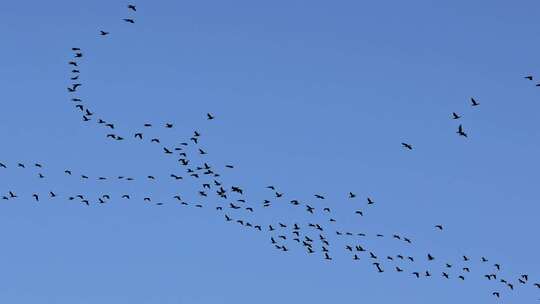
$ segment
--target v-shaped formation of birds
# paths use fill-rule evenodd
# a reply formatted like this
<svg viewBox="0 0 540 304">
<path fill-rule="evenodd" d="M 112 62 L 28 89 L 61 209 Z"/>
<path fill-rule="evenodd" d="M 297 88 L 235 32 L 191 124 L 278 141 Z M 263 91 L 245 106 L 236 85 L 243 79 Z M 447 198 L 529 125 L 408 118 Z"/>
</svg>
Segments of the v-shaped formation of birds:
<svg viewBox="0 0 540 304">
<path fill-rule="evenodd" d="M 0 199 L 9 201 L 24 199 L 40 202 L 48 200 L 66 199 L 90 206 L 94 204 L 106 204 L 115 200 L 135 200 L 158 206 L 170 203 L 187 207 L 215 209 L 216 215 L 222 217 L 225 222 L 258 232 L 268 238 L 272 248 L 280 252 L 300 250 L 311 256 L 316 256 L 329 262 L 333 260 L 334 252 L 338 250 L 346 251 L 354 263 L 365 262 L 376 273 L 395 271 L 416 279 L 432 279 L 465 281 L 471 276 L 481 276 L 491 285 L 493 298 L 501 298 L 505 294 L 527 286 L 540 290 L 540 281 L 534 282 L 526 273 L 506 278 L 501 271 L 502 265 L 483 257 L 471 257 L 464 255 L 450 261 L 439 258 L 428 252 L 423 256 L 410 256 L 403 253 L 382 253 L 365 245 L 369 240 L 382 239 L 398 242 L 404 246 L 413 246 L 412 237 L 399 234 L 368 233 L 357 231 L 347 231 L 336 228 L 339 222 L 326 202 L 326 195 L 314 193 L 315 204 L 284 193 L 276 186 L 270 184 L 264 189 L 265 197 L 258 199 L 247 199 L 246 192 L 241 186 L 227 184 L 222 177 L 222 171 L 235 169 L 233 165 L 213 166 L 208 158 L 209 152 L 201 144 L 202 132 L 196 130 L 180 144 L 166 143 L 158 137 L 147 135 L 147 130 L 158 128 L 174 129 L 173 122 L 160 125 L 145 123 L 139 129 L 120 134 L 116 123 L 99 117 L 78 96 L 78 90 L 83 86 L 79 81 L 81 74 L 80 66 L 84 55 L 80 48 L 72 47 L 73 57 L 68 63 L 71 67 L 70 85 L 67 89 L 71 100 L 82 117 L 82 123 L 98 125 L 105 130 L 104 135 L 107 140 L 118 141 L 132 140 L 156 146 L 159 152 L 176 162 L 182 173 L 176 172 L 162 176 L 154 175 L 132 176 L 123 175 L 109 176 L 94 176 L 68 168 L 47 171 L 42 163 L 0 162 L 0 170 L 26 170 L 45 180 L 49 174 L 61 174 L 68 178 L 84 181 L 93 180 L 102 182 L 143 180 L 151 183 L 167 179 L 173 181 L 188 181 L 198 188 L 196 195 L 201 199 L 195 202 L 185 200 L 180 193 L 171 193 L 169 202 L 156 199 L 150 195 L 138 197 L 129 193 L 88 195 L 84 193 L 61 193 L 51 190 L 46 193 L 30 193 L 20 194 L 11 189 L 0 195 Z M 273 204 L 284 204 L 305 213 L 305 217 L 291 222 L 264 222 L 256 217 L 257 213 L 273 208 Z M 366 195 L 362 203 L 350 211 L 351 216 L 362 218 L 377 201 Z M 136 6 L 131 4 L 126 7 L 130 16 L 121 20 L 129 25 L 135 24 Z M 359 201 L 357 194 L 351 191 L 338 196 L 344 200 Z M 464 127 L 459 123 L 456 133 L 465 140 L 468 136 Z M 112 34 L 108 31 L 99 30 L 98 35 L 106 40 Z M 470 98 L 470 105 L 477 109 L 481 104 L 474 98 Z M 413 144 L 401 142 L 402 148 L 413 151 Z M 210 123 L 217 117 L 207 112 L 205 119 Z M 437 224 L 432 229 L 441 232 L 445 231 L 443 225 Z M 454 111 L 450 118 L 458 121 L 462 116 Z M 527 80 L 533 81 L 533 76 L 525 76 Z M 217 202 L 210 206 L 207 201 Z"/>
</svg>

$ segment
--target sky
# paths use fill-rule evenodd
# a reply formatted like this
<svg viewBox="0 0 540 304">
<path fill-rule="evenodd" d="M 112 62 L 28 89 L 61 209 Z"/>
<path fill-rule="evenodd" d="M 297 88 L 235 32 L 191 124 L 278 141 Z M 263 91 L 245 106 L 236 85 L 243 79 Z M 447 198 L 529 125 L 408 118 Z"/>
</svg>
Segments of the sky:
<svg viewBox="0 0 540 304">
<path fill-rule="evenodd" d="M 427 303 L 518 303 L 536 302 L 540 295 L 531 282 L 540 282 L 538 230 L 540 153 L 539 88 L 523 77 L 540 75 L 538 1 L 454 1 L 446 3 L 429 1 L 270 1 L 136 1 L 137 13 L 129 12 L 125 1 L 5 1 L 0 11 L 2 46 L 0 50 L 1 162 L 10 165 L 0 172 L 0 196 L 14 190 L 20 198 L 0 202 L 0 270 L 0 302 L 11 303 L 343 303 L 347 301 Z M 355 263 L 336 237 L 333 261 L 310 255 L 291 244 L 289 253 L 275 250 L 267 234 L 229 223 L 213 208 L 215 200 L 198 198 L 192 179 L 173 181 L 167 175 L 185 170 L 154 145 L 138 143 L 130 136 L 145 123 L 155 125 L 144 133 L 174 144 L 187 140 L 196 129 L 207 152 L 206 160 L 217 166 L 234 165 L 223 177 L 229 185 L 240 185 L 258 208 L 250 217 L 256 223 L 309 222 L 309 214 L 288 204 L 293 197 L 318 207 L 330 206 L 340 228 L 388 237 L 362 241 L 384 255 L 403 253 L 424 260 L 428 252 L 458 268 L 462 254 L 472 258 L 473 270 L 463 283 L 455 278 L 457 270 L 451 268 L 452 280 L 441 279 L 438 267 L 432 279 L 415 279 L 406 263 L 405 273 L 395 273 L 390 265 L 383 274 L 376 273 L 367 256 Z M 130 135 L 125 141 L 106 139 L 107 129 L 83 122 L 69 95 L 71 47 L 83 49 L 79 95 L 98 117 L 117 123 L 115 131 Z M 149 196 L 165 205 L 113 199 L 110 203 L 85 205 L 64 199 L 46 199 L 51 189 L 63 196 L 74 193 Z M 493 272 L 494 262 L 502 264 L 503 275 L 514 280 L 521 274 L 528 274 L 532 281 L 511 293 L 504 285 L 489 282 L 481 275 Z M 138 176 L 135 182 L 83 180 L 63 174 L 65 169 L 94 176 Z M 268 212 L 259 207 L 263 199 L 274 197 L 265 186 L 274 185 L 287 197 Z M 170 198 L 177 193 L 205 204 L 205 208 L 181 207 Z M 394 233 L 411 237 L 413 244 L 405 245 L 388 239 Z M 469 137 L 465 139 L 454 133 L 461 122 Z M 401 148 L 402 141 L 413 144 L 412 152 Z M 353 216 L 354 209 L 364 209 L 365 217 Z M 364 205 L 368 195 L 377 202 L 371 206 Z M 353 201 L 346 198 L 350 190 L 359 196 Z M 326 196 L 324 203 L 312 197 L 317 193 Z M 32 199 L 32 193 L 42 194 L 39 204 Z M 452 111 L 462 116 L 459 122 L 451 119 Z M 144 179 L 148 174 L 159 177 L 153 182 Z M 135 18 L 135 24 L 124 23 L 122 19 Z M 481 103 L 471 108 L 471 96 Z M 105 37 L 98 36 L 100 29 L 111 33 Z M 481 256 L 489 257 L 489 263 L 479 263 Z M 44 165 L 41 169 L 31 167 L 35 161 Z M 438 224 L 445 225 L 442 233 L 433 227 Z M 26 169 L 15 168 L 18 162 L 28 165 Z M 500 301 L 490 294 L 500 290 Z M 206 121 L 208 111 L 217 118 Z M 161 127 L 170 121 L 172 130 Z"/>
</svg>

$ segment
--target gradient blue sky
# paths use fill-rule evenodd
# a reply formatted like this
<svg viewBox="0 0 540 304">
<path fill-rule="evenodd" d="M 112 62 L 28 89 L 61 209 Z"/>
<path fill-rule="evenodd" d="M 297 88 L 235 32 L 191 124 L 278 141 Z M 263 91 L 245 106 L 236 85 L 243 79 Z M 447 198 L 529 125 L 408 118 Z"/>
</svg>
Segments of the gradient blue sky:
<svg viewBox="0 0 540 304">
<path fill-rule="evenodd" d="M 465 281 L 419 280 L 390 271 L 379 276 L 368 263 L 356 265 L 345 254 L 328 263 L 297 250 L 284 254 L 273 249 L 265 235 L 226 223 L 212 209 L 183 209 L 175 205 L 155 207 L 136 202 L 117 201 L 107 205 L 87 207 L 62 200 L 35 203 L 27 197 L 35 191 L 78 192 L 100 194 L 118 191 L 166 198 L 184 190 L 171 182 L 121 184 L 90 182 L 83 184 L 60 174 L 66 168 L 94 175 L 166 175 L 179 169 L 156 148 L 127 141 L 121 144 L 104 139 L 104 130 L 83 125 L 67 95 L 70 47 L 83 48 L 81 95 L 93 111 L 131 131 L 146 123 L 175 122 L 174 130 L 154 129 L 157 135 L 178 142 L 198 129 L 214 163 L 233 163 L 236 167 L 225 179 L 245 188 L 258 202 L 268 195 L 264 187 L 273 183 L 291 197 L 311 200 L 313 193 L 324 193 L 335 211 L 343 210 L 344 223 L 361 231 L 406 234 L 416 242 L 408 248 L 410 255 L 423 256 L 427 251 L 454 261 L 464 253 L 476 259 L 483 255 L 502 264 L 509 277 L 524 273 L 540 281 L 538 232 L 540 89 L 522 77 L 540 71 L 538 1 L 475 1 L 338 1 L 137 1 L 136 25 L 124 24 L 120 19 L 131 16 L 124 1 L 56 1 L 5 1 L 0 12 L 2 45 L 0 53 L 2 163 L 41 161 L 49 173 L 45 181 L 37 180 L 35 169 L 0 171 L 1 195 L 12 189 L 28 198 L 0 204 L 0 303 L 342 303 L 353 301 L 376 303 L 494 303 L 493 287 L 480 277 Z M 370 195 L 378 202 L 363 219 L 346 218 L 346 210 Z M 540 294 L 530 286 L 503 296 L 512 302 L 536 301 Z M 453 111 L 460 113 L 469 138 L 465 140 L 455 134 L 457 123 L 449 118 Z M 265 216 L 268 222 L 294 216 L 284 208 Z M 375 246 L 394 253 L 393 243 L 381 241 Z M 416 149 L 407 152 L 400 147 L 402 140 L 412 143 Z M 346 201 L 349 190 L 359 194 L 358 202 Z M 468 99 L 474 96 L 482 105 L 471 109 Z M 446 232 L 437 233 L 432 225 L 444 223 Z M 218 116 L 210 123 L 204 120 L 206 111 Z M 112 32 L 107 38 L 97 36 L 100 29 Z"/>
</svg>

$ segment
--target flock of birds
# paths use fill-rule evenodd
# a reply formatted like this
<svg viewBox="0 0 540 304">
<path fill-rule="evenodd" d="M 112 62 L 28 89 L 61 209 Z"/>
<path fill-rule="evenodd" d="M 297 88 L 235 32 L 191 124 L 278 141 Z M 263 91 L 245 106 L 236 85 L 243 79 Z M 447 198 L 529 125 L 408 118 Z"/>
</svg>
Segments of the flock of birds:
<svg viewBox="0 0 540 304">
<path fill-rule="evenodd" d="M 513 277 L 504 277 L 501 264 L 492 262 L 487 257 L 472 257 L 464 255 L 451 261 L 445 260 L 427 252 L 422 256 L 413 256 L 402 253 L 383 253 L 366 245 L 368 240 L 381 239 L 398 242 L 406 249 L 413 244 L 412 237 L 398 234 L 370 233 L 337 229 L 339 220 L 332 210 L 325 194 L 315 193 L 312 198 L 302 200 L 286 194 L 272 184 L 257 193 L 266 193 L 262 199 L 248 199 L 245 189 L 241 186 L 228 184 L 223 178 L 225 171 L 234 169 L 234 165 L 213 166 L 208 158 L 209 151 L 202 145 L 202 132 L 194 130 L 180 144 L 168 144 L 158 137 L 147 135 L 147 130 L 160 127 L 173 130 L 175 123 L 167 123 L 161 126 L 153 123 L 142 124 L 140 129 L 123 134 L 119 134 L 117 123 L 100 117 L 86 105 L 78 94 L 80 88 L 81 64 L 84 54 L 80 47 L 72 47 L 73 57 L 68 63 L 72 68 L 70 77 L 71 83 L 67 90 L 84 124 L 94 123 L 105 130 L 105 138 L 116 141 L 132 140 L 157 146 L 161 154 L 172 159 L 182 171 L 163 175 L 129 176 L 125 175 L 107 176 L 94 176 L 66 168 L 57 171 L 67 178 L 105 182 L 114 180 L 128 182 L 138 180 L 153 182 L 168 179 L 175 181 L 188 181 L 198 188 L 196 195 L 199 199 L 195 202 L 186 200 L 181 193 L 171 193 L 170 200 L 175 204 L 197 208 L 211 208 L 227 222 L 257 231 L 265 235 L 274 249 L 280 252 L 287 252 L 291 250 L 301 250 L 327 261 L 333 260 L 335 251 L 343 251 L 355 262 L 362 261 L 368 263 L 373 271 L 380 273 L 391 271 L 408 274 L 411 278 L 435 278 L 464 281 L 471 276 L 480 276 L 492 284 L 492 295 L 498 299 L 505 292 L 511 292 L 521 287 L 529 285 L 540 290 L 540 282 L 533 282 L 526 273 Z M 12 201 L 26 198 L 36 202 L 64 199 L 87 205 L 108 203 L 114 200 L 138 200 L 147 204 L 164 205 L 168 202 L 149 196 L 137 197 L 129 193 L 91 195 L 84 193 L 63 194 L 53 190 L 43 193 L 29 193 L 20 195 L 12 190 L 0 195 L 1 200 Z M 255 218 L 257 214 L 278 204 L 298 209 L 304 217 L 295 221 L 264 222 Z M 0 162 L 0 170 L 27 170 L 40 179 L 46 179 L 50 173 L 42 163 Z M 366 194 L 362 204 L 357 203 L 360 198 L 353 191 L 340 195 L 341 199 L 355 202 L 354 209 L 349 212 L 352 217 L 364 217 L 377 202 Z M 456 132 L 460 137 L 468 138 L 464 128 L 459 124 Z M 127 24 L 136 24 L 134 16 L 122 19 Z M 133 15 L 137 12 L 136 6 L 131 4 L 126 7 Z M 413 150 L 413 144 L 402 142 L 403 149 Z M 100 30 L 98 36 L 105 37 L 110 36 L 110 31 Z M 217 118 L 208 112 L 204 118 L 210 122 Z M 444 229 L 443 225 L 437 224 L 432 228 L 441 233 Z M 462 116 L 454 111 L 450 119 L 459 120 Z M 471 97 L 471 107 L 477 107 L 481 104 Z M 531 75 L 526 79 L 533 80 Z"/>
</svg>

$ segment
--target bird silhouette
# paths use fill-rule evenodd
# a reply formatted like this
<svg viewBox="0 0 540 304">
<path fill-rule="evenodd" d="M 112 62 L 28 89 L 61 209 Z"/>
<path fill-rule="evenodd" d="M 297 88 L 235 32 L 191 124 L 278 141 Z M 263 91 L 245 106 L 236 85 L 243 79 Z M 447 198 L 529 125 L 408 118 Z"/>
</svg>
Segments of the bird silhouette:
<svg viewBox="0 0 540 304">
<path fill-rule="evenodd" d="M 401 145 L 405 148 L 409 150 L 412 150 L 413 148 L 411 144 L 405 143 L 401 143 Z"/>
<path fill-rule="evenodd" d="M 463 128 L 461 124 L 460 124 L 458 128 L 458 131 L 456 132 L 459 136 L 468 137 L 466 133 L 463 130 Z"/>
</svg>

